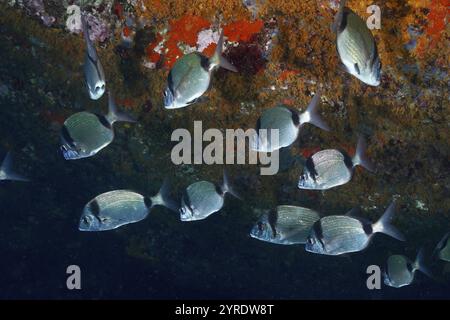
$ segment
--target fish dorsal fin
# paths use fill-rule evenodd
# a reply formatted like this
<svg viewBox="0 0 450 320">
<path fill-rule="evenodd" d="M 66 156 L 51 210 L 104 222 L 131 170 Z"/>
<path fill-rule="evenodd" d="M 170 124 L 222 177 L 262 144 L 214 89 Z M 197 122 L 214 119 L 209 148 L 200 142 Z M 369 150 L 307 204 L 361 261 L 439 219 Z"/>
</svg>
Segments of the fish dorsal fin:
<svg viewBox="0 0 450 320">
<path fill-rule="evenodd" d="M 360 208 L 359 207 L 355 207 L 348 211 L 345 215 L 346 216 L 358 219 L 359 220 L 357 215 L 360 211 Z"/>
<path fill-rule="evenodd" d="M 345 28 L 347 23 L 347 16 L 348 12 L 349 12 L 345 6 L 346 6 L 346 0 L 341 0 L 340 3 L 339 8 L 334 20 L 332 27 L 332 31 L 336 33 L 342 32 Z"/>
<path fill-rule="evenodd" d="M 372 222 L 368 219 L 360 216 L 358 215 L 360 212 L 360 208 L 358 207 L 354 207 L 356 208 L 353 208 L 344 215 L 346 216 L 353 219 L 358 220 L 361 224 L 366 234 L 370 236 L 373 232 L 372 226 Z"/>
<path fill-rule="evenodd" d="M 237 68 L 233 65 L 225 58 L 223 56 L 224 33 L 224 32 L 223 28 L 222 30 L 217 45 L 216 50 L 214 54 L 209 60 L 208 65 L 209 63 L 209 69 L 210 71 L 216 67 L 217 66 L 219 66 L 230 71 L 234 72 L 238 72 Z"/>
</svg>

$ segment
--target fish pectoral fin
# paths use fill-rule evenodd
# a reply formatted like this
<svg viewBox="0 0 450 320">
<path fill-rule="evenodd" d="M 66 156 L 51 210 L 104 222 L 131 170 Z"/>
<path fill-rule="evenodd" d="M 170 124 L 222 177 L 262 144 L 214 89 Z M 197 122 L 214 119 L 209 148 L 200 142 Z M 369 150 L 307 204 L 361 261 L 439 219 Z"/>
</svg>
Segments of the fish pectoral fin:
<svg viewBox="0 0 450 320">
<path fill-rule="evenodd" d="M 187 106 L 197 103 L 203 103 L 209 101 L 209 98 L 206 96 L 202 96 L 197 98 L 196 98 L 186 103 Z"/>
<path fill-rule="evenodd" d="M 351 73 L 348 67 L 342 63 L 341 62 L 338 66 L 338 68 L 339 70 L 344 72 L 347 73 L 351 74 Z"/>
<path fill-rule="evenodd" d="M 358 75 L 360 75 L 360 73 L 361 75 L 359 66 L 356 62 L 354 65 L 354 68 Z"/>
</svg>

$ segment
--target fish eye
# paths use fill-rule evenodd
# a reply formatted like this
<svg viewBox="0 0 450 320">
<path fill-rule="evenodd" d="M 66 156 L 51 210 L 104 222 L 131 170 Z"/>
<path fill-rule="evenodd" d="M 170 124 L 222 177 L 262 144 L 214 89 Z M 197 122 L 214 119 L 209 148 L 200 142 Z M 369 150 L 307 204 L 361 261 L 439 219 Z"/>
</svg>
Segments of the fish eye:
<svg viewBox="0 0 450 320">
<path fill-rule="evenodd" d="M 314 244 L 314 239 L 312 237 L 308 237 L 307 240 L 308 244 L 312 244 L 310 245 Z"/>
<path fill-rule="evenodd" d="M 86 215 L 85 217 L 84 215 L 83 219 L 83 223 L 87 225 L 89 225 L 89 220 Z"/>
<path fill-rule="evenodd" d="M 265 226 L 262 222 L 258 222 L 258 226 L 257 224 L 258 228 L 258 230 L 262 232 L 263 230 L 264 232 Z"/>
</svg>

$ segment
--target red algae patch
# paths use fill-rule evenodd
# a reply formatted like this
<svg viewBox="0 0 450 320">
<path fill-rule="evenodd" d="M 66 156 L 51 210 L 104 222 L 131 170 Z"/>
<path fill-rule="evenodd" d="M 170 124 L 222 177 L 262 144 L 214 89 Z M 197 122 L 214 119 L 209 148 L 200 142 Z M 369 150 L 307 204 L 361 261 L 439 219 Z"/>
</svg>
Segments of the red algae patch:
<svg viewBox="0 0 450 320">
<path fill-rule="evenodd" d="M 224 27 L 224 34 L 228 39 L 229 41 L 238 42 L 249 42 L 255 34 L 259 33 L 263 29 L 264 24 L 262 20 L 258 20 L 253 22 L 245 20 L 239 20 Z"/>
<path fill-rule="evenodd" d="M 431 0 L 430 11 L 427 16 L 428 21 L 427 25 L 425 29 L 425 37 L 421 37 L 419 40 L 417 50 L 419 55 L 422 56 L 428 51 L 426 50 L 433 49 L 436 45 L 441 39 L 444 30 L 445 30 L 450 11 L 450 2 L 447 0 Z"/>
<path fill-rule="evenodd" d="M 158 34 L 156 40 L 149 44 L 147 48 L 147 57 L 150 62 L 155 63 L 162 61 L 163 66 L 170 69 L 178 59 L 184 55 L 184 52 L 180 49 L 180 45 L 185 45 L 196 49 L 200 32 L 211 27 L 211 22 L 201 17 L 192 15 L 185 15 L 178 19 L 174 19 L 169 22 L 169 29 L 165 35 Z M 252 21 L 244 20 L 240 20 L 223 26 L 224 35 L 228 41 L 242 43 L 254 42 L 256 33 L 260 33 L 264 25 L 263 20 Z M 216 49 L 216 43 L 211 43 L 201 51 L 206 56 L 211 57 Z M 251 71 L 252 75 L 257 72 L 262 68 L 258 67 Z M 163 47 L 159 48 L 160 43 Z"/>
</svg>

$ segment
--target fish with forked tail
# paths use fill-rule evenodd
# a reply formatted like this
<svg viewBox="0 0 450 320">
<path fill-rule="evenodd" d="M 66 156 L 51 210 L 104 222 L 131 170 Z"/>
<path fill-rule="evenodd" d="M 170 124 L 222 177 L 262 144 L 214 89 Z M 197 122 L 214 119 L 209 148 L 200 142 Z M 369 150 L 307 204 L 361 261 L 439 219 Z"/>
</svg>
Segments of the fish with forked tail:
<svg viewBox="0 0 450 320">
<path fill-rule="evenodd" d="M 329 131 L 330 129 L 326 123 L 321 118 L 318 112 L 318 108 L 321 95 L 319 91 L 313 98 L 305 111 L 301 113 L 297 110 L 292 109 L 284 105 L 276 106 L 276 107 L 265 110 L 258 120 L 257 122 L 255 135 L 251 139 L 251 148 L 256 151 L 263 152 L 272 152 L 281 148 L 289 146 L 294 143 L 298 136 L 302 125 L 308 123 L 312 124 L 324 130 Z M 273 130 L 278 130 L 278 139 L 272 139 L 271 132 Z"/>
<path fill-rule="evenodd" d="M 107 115 L 101 115 L 85 111 L 74 114 L 65 121 L 61 131 L 61 150 L 66 160 L 74 160 L 93 156 L 112 142 L 114 138 L 113 124 L 118 121 L 127 122 L 137 122 L 132 117 L 122 112 L 118 112 L 115 102 L 111 93 L 109 91 L 109 100 L 108 104 L 109 110 Z"/>
<path fill-rule="evenodd" d="M 239 195 L 230 187 L 228 176 L 224 170 L 222 186 L 206 181 L 202 181 L 196 182 L 187 187 L 184 192 L 181 200 L 180 217 L 181 221 L 191 221 L 202 220 L 214 213 L 218 211 L 223 207 L 226 193 L 229 193 L 239 199 Z"/>
<path fill-rule="evenodd" d="M 319 254 L 328 255 L 339 255 L 348 253 L 361 251 L 368 246 L 374 234 L 379 233 L 383 233 L 401 241 L 405 240 L 404 236 L 390 223 L 395 213 L 395 204 L 393 201 L 384 214 L 377 222 L 373 224 L 365 219 L 354 216 L 350 214 L 344 215 L 333 215 L 324 217 L 317 221 L 312 228 L 307 240 L 305 247 L 306 251 Z"/>
<path fill-rule="evenodd" d="M 84 70 L 86 82 L 90 98 L 94 100 L 98 100 L 104 93 L 106 89 L 106 83 L 104 71 L 101 63 L 98 56 L 94 45 L 89 35 L 89 27 L 86 21 L 84 14 L 81 14 L 81 19 L 83 30 L 84 37 L 86 44 L 86 50 L 84 66 Z"/>
<path fill-rule="evenodd" d="M 348 72 L 366 84 L 373 86 L 379 86 L 381 77 L 381 63 L 375 40 L 371 32 L 368 28 L 365 21 L 354 12 L 346 6 L 346 0 L 341 0 L 340 4 L 332 29 L 337 34 L 337 38 L 336 42 L 338 54 L 347 72 Z"/>
<path fill-rule="evenodd" d="M 146 218 L 153 207 L 157 205 L 164 206 L 174 211 L 178 211 L 178 206 L 173 202 L 169 195 L 169 185 L 166 180 L 157 194 L 151 197 L 147 197 L 135 192 L 127 190 L 116 190 L 104 193 L 96 197 L 87 203 L 83 211 L 79 224 L 79 231 L 103 231 L 112 230 L 127 224 L 138 222 Z"/>
<path fill-rule="evenodd" d="M 428 276 L 428 277 L 432 278 L 431 272 L 427 268 L 424 263 L 424 249 L 420 249 L 415 261 L 411 261 L 409 258 L 402 255 L 393 255 L 389 257 L 386 264 L 386 268 L 383 273 L 384 279 L 384 283 L 388 286 L 392 287 L 397 288 L 403 287 L 409 285 L 414 281 L 415 273 L 418 270 L 422 272 Z"/>
<path fill-rule="evenodd" d="M 235 72 L 239 71 L 235 67 L 222 56 L 224 37 L 222 29 L 215 54 L 210 59 L 197 52 L 190 53 L 184 56 L 177 61 L 171 70 L 168 77 L 168 84 L 164 92 L 164 107 L 167 109 L 173 109 L 186 107 L 193 104 L 208 90 L 211 80 L 212 72 L 219 66 L 223 68 Z"/>
<path fill-rule="evenodd" d="M 320 151 L 314 154 L 307 159 L 298 183 L 298 188 L 310 190 L 326 190 L 346 183 L 350 181 L 353 175 L 354 170 L 357 165 L 360 165 L 372 172 L 374 171 L 374 167 L 371 161 L 366 157 L 366 142 L 361 136 L 359 139 L 354 157 L 352 158 L 344 151 L 329 149 Z"/>
</svg>

